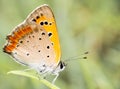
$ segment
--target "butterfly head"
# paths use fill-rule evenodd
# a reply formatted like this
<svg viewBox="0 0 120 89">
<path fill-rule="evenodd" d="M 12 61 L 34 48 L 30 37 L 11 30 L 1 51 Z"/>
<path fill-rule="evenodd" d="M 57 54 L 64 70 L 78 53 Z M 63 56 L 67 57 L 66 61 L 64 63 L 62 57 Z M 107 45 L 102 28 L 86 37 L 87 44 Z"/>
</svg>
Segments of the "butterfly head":
<svg viewBox="0 0 120 89">
<path fill-rule="evenodd" d="M 53 72 L 54 75 L 55 73 L 55 75 L 64 70 L 66 66 L 66 65 L 67 64 L 62 61 L 61 60 Z"/>
</svg>

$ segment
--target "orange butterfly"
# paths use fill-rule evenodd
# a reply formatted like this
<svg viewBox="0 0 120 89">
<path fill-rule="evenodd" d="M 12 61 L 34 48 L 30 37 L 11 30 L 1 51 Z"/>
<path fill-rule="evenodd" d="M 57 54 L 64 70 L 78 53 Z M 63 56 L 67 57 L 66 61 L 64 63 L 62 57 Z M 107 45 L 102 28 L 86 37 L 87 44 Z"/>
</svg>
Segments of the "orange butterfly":
<svg viewBox="0 0 120 89">
<path fill-rule="evenodd" d="M 11 55 L 18 63 L 29 66 L 30 68 L 35 69 L 38 73 L 42 74 L 49 73 L 55 75 L 57 75 L 56 76 L 53 81 L 54 83 L 57 78 L 59 74 L 60 71 L 64 70 L 65 66 L 64 62 L 60 61 L 61 55 L 60 45 L 57 31 L 55 19 L 52 11 L 48 5 L 42 5 L 33 11 L 26 19 L 26 20 L 19 25 L 13 30 L 11 34 L 7 36 L 7 42 L 5 46 L 4 47 L 4 52 L 5 52 Z"/>
</svg>

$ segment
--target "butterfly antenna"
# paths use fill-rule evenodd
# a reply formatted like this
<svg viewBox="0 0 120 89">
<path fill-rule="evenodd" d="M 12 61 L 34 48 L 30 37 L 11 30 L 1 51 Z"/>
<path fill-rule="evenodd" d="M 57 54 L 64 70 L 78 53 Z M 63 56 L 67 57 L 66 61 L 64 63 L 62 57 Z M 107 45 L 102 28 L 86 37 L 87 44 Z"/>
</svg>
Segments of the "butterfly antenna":
<svg viewBox="0 0 120 89">
<path fill-rule="evenodd" d="M 90 52 L 86 51 L 88 52 L 85 52 L 79 56 L 71 57 L 67 59 L 64 60 L 64 62 L 66 62 L 74 60 L 83 59 L 87 59 L 87 54 Z"/>
</svg>

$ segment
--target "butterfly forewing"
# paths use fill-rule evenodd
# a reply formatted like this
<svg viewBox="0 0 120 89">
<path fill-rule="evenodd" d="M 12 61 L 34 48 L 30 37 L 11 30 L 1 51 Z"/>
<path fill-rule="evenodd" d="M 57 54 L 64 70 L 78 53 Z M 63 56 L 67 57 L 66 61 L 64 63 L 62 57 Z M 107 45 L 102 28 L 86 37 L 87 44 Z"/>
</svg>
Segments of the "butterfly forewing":
<svg viewBox="0 0 120 89">
<path fill-rule="evenodd" d="M 28 17 L 26 21 L 26 22 L 31 23 L 36 23 L 42 27 L 46 30 L 52 45 L 53 45 L 53 46 L 55 53 L 55 57 L 56 55 L 55 59 L 53 59 L 56 63 L 57 65 L 59 63 L 61 54 L 60 45 L 57 31 L 55 19 L 52 11 L 47 5 L 42 5 L 44 6 L 39 7 L 32 12 Z"/>
<path fill-rule="evenodd" d="M 7 44 L 4 48 L 4 51 L 12 55 L 18 62 L 23 63 L 28 65 L 32 63 L 35 63 L 40 65 L 44 65 L 44 62 L 47 65 L 52 66 L 54 64 L 55 66 L 59 63 L 61 54 L 59 40 L 57 32 L 55 20 L 53 14 L 51 10 L 47 5 L 44 5 L 36 9 L 29 15 L 25 21 L 14 29 L 14 31 L 6 38 L 8 39 Z"/>
</svg>

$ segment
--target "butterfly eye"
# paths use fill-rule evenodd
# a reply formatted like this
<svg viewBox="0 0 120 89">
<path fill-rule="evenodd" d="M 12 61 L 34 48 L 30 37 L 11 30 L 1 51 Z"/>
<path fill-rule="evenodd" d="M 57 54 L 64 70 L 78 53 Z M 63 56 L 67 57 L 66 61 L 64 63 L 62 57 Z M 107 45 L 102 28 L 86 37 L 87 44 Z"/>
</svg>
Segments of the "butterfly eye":
<svg viewBox="0 0 120 89">
<path fill-rule="evenodd" d="M 61 62 L 60 67 L 61 70 L 63 68 L 63 64 Z"/>
<path fill-rule="evenodd" d="M 60 69 L 64 69 L 66 65 L 64 62 L 60 61 L 59 65 L 60 67 Z"/>
</svg>

